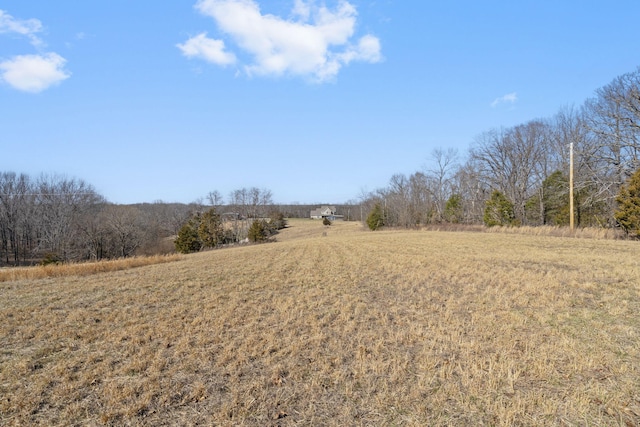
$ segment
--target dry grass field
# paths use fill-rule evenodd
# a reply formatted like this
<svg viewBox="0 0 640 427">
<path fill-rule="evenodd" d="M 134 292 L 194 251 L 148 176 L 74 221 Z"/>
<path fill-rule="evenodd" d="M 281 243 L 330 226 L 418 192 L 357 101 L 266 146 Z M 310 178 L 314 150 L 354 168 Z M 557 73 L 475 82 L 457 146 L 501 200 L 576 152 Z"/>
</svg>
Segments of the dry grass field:
<svg viewBox="0 0 640 427">
<path fill-rule="evenodd" d="M 640 244 L 636 242 L 471 232 L 395 231 L 367 232 L 355 223 L 336 223 L 326 230 L 319 222 L 297 220 L 279 235 L 276 243 L 203 252 L 171 262 L 91 275 L 14 280 L 0 283 L 0 425 L 133 425 L 312 426 L 569 425 L 640 425 Z"/>
</svg>

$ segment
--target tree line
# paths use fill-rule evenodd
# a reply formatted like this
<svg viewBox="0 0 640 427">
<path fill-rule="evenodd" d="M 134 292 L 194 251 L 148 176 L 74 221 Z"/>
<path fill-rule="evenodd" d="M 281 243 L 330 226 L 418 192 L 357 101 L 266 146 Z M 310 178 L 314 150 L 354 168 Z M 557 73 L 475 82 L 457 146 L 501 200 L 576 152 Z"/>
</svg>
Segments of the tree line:
<svg viewBox="0 0 640 427">
<path fill-rule="evenodd" d="M 250 187 L 231 191 L 226 200 L 219 192 L 213 191 L 204 198 L 189 204 L 157 202 L 128 205 L 111 204 L 89 184 L 83 180 L 56 174 L 36 176 L 0 171 L 0 266 L 10 266 L 117 258 L 168 253 L 176 251 L 176 237 L 185 226 L 194 226 L 196 230 L 202 230 L 191 247 L 213 247 L 246 239 L 260 241 L 267 238 L 284 226 L 284 217 L 308 217 L 313 205 L 274 205 L 271 190 Z M 253 226 L 255 218 L 261 221 Z"/>
<path fill-rule="evenodd" d="M 172 251 L 172 244 L 165 239 L 176 234 L 192 207 L 186 205 L 158 203 L 135 205 L 117 205 L 109 203 L 91 185 L 80 179 L 53 174 L 34 177 L 13 172 L 0 172 L 0 265 L 23 265 L 41 262 L 61 262 L 126 257 L 138 254 L 152 254 Z"/>
<path fill-rule="evenodd" d="M 640 67 L 634 71 L 621 75 L 599 90 L 579 107 L 563 107 L 553 117 L 533 120 L 508 128 L 494 128 L 483 132 L 474 139 L 464 160 L 456 150 L 439 148 L 431 153 L 428 166 L 410 175 L 398 174 L 392 176 L 387 187 L 360 194 L 360 200 L 369 214 L 376 208 L 376 215 L 381 215 L 386 225 L 406 227 L 445 222 L 494 225 L 569 225 L 569 150 L 573 146 L 574 160 L 574 201 L 576 226 L 616 227 L 620 225 L 616 213 L 620 202 L 616 200 L 622 188 L 640 167 Z"/>
</svg>

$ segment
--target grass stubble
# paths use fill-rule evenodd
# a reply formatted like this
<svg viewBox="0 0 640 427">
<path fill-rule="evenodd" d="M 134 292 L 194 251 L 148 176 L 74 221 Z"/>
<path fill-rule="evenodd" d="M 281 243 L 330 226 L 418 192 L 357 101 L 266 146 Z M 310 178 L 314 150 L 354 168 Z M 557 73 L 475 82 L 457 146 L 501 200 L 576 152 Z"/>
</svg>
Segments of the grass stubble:
<svg viewBox="0 0 640 427">
<path fill-rule="evenodd" d="M 86 276 L 49 277 L 0 283 L 0 425 L 321 425 L 640 425 L 640 261 L 637 242 L 488 233 L 420 231 L 366 232 L 354 223 L 336 223 L 328 229 L 313 221 L 292 221 L 276 243 L 200 253 L 172 262 Z"/>
</svg>

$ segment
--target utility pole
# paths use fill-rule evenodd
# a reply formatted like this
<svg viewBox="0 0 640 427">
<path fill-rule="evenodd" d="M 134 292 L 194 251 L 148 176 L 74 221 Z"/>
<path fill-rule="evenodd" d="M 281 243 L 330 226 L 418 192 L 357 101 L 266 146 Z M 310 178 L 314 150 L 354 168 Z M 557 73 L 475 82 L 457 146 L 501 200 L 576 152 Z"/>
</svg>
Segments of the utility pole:
<svg viewBox="0 0 640 427">
<path fill-rule="evenodd" d="M 570 208 L 570 229 L 574 231 L 574 194 L 573 196 L 574 185 L 573 181 L 574 169 L 573 143 L 570 143 L 570 160 L 569 183 L 569 194 L 570 202 L 569 200 Z"/>
</svg>

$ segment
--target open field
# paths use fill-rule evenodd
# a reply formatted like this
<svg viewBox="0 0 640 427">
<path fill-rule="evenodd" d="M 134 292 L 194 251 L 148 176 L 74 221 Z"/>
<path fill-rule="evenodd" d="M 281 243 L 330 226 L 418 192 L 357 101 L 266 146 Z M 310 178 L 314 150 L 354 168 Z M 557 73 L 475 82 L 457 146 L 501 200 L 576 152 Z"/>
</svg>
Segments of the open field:
<svg viewBox="0 0 640 427">
<path fill-rule="evenodd" d="M 333 425 L 640 425 L 640 244 L 636 242 L 471 232 L 403 231 L 365 232 L 359 224 L 338 222 L 326 230 L 319 222 L 297 220 L 279 235 L 276 243 L 197 253 L 172 262 L 86 276 L 56 277 L 0 282 L 0 425 Z"/>
</svg>

